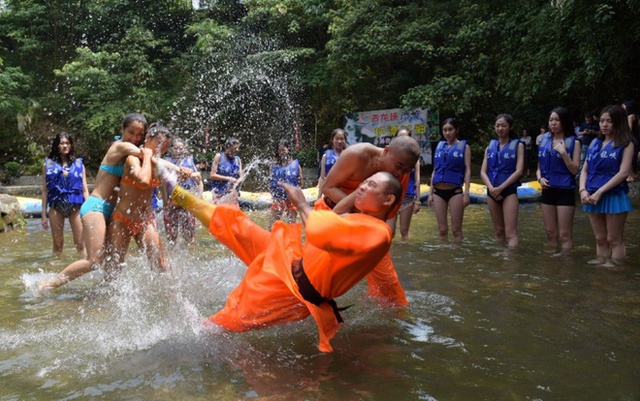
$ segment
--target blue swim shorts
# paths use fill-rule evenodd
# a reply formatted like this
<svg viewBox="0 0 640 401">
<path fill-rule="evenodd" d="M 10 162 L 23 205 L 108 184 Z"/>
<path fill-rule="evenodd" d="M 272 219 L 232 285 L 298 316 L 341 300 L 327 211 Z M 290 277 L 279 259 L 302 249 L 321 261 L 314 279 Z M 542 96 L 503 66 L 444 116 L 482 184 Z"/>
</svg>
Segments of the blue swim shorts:
<svg viewBox="0 0 640 401">
<path fill-rule="evenodd" d="M 90 212 L 99 212 L 103 214 L 107 222 L 109 221 L 113 212 L 116 206 L 112 204 L 103 199 L 99 198 L 95 196 L 90 196 L 82 205 L 80 211 L 80 215 L 81 217 Z"/>
</svg>

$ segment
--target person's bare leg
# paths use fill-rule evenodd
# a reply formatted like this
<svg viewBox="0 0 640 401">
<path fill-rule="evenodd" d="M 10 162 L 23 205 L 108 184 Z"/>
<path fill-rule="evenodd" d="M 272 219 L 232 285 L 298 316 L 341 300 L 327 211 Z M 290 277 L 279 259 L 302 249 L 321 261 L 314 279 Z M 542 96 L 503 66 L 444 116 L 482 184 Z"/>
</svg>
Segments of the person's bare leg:
<svg viewBox="0 0 640 401">
<path fill-rule="evenodd" d="M 106 224 L 104 216 L 101 212 L 89 212 L 82 217 L 83 229 L 83 235 L 85 239 L 85 247 L 87 251 L 87 258 L 78 260 L 69 265 L 54 277 L 39 284 L 39 291 L 58 287 L 81 276 L 100 266 L 106 233 Z"/>
<path fill-rule="evenodd" d="M 70 225 L 72 232 L 74 244 L 77 252 L 85 256 L 86 256 L 85 249 L 83 234 L 82 222 L 79 210 L 76 210 L 70 214 L 69 219 Z"/>
<path fill-rule="evenodd" d="M 64 244 L 64 225 L 65 219 L 63 215 L 52 207 L 49 211 L 49 218 L 50 228 L 52 236 L 53 242 L 53 254 L 58 256 L 62 253 Z"/>
</svg>

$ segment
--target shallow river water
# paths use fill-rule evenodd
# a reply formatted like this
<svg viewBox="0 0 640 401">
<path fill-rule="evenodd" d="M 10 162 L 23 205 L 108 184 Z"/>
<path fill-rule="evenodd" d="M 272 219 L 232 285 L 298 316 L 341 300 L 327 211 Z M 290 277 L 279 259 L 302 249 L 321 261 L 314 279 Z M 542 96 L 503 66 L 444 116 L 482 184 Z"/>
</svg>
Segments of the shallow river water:
<svg viewBox="0 0 640 401">
<path fill-rule="evenodd" d="M 86 399 L 131 400 L 640 400 L 640 220 L 637 203 L 626 224 L 627 262 L 617 271 L 587 265 L 595 254 L 593 237 L 586 214 L 576 211 L 574 252 L 558 257 L 546 249 L 539 204 L 520 205 L 520 248 L 509 253 L 494 244 L 491 223 L 486 205 L 471 205 L 466 211 L 464 224 L 465 240 L 461 247 L 438 244 L 435 215 L 425 207 L 414 219 L 409 242 L 395 241 L 391 252 L 411 305 L 403 310 L 385 309 L 366 298 L 366 287 L 361 284 L 337 301 L 341 305 L 356 304 L 343 313 L 346 323 L 332 342 L 335 354 L 318 353 L 316 328 L 310 320 L 248 333 L 211 334 L 201 331 L 200 320 L 218 310 L 246 268 L 201 228 L 195 246 L 170 249 L 171 274 L 152 273 L 134 245 L 126 269 L 114 281 L 104 285 L 97 271 L 43 297 L 34 296 L 34 283 L 60 269 L 76 258 L 68 229 L 63 257 L 52 259 L 50 234 L 39 227 L 39 219 L 28 220 L 25 228 L 0 235 L 0 400 L 63 400 Z M 266 226 L 267 212 L 251 212 L 252 217 Z"/>
</svg>

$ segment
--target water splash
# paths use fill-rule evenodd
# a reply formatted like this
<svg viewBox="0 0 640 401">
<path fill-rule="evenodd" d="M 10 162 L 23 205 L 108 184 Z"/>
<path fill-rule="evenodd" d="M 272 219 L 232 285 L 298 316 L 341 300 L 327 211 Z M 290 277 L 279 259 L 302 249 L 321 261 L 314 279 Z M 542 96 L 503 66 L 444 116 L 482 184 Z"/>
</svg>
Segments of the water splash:
<svg viewBox="0 0 640 401">
<path fill-rule="evenodd" d="M 280 50 L 276 40 L 257 37 L 246 33 L 239 33 L 223 43 L 226 48 L 204 56 L 194 65 L 196 80 L 188 87 L 180 100 L 174 103 L 170 125 L 178 127 L 191 143 L 191 148 L 198 148 L 201 152 L 220 151 L 223 141 L 230 136 L 238 137 L 243 145 L 244 158 L 265 157 L 265 150 L 282 138 L 293 138 L 294 125 L 300 120 L 301 86 L 291 58 L 276 56 Z"/>
</svg>

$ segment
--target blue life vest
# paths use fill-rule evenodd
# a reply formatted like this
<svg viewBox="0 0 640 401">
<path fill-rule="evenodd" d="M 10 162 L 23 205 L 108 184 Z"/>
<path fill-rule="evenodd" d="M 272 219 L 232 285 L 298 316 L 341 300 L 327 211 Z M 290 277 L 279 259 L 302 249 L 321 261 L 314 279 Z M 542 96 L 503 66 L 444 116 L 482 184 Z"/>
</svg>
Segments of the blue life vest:
<svg viewBox="0 0 640 401">
<path fill-rule="evenodd" d="M 464 158 L 467 142 L 466 140 L 461 140 L 449 147 L 447 141 L 440 141 L 436 148 L 434 160 L 434 172 L 432 185 L 442 182 L 457 186 L 462 186 L 464 182 L 465 171 L 466 167 Z"/>
<path fill-rule="evenodd" d="M 487 149 L 487 174 L 493 187 L 503 184 L 516 170 L 517 164 L 517 151 L 520 141 L 517 139 L 510 140 L 502 149 L 499 149 L 499 141 L 494 139 L 490 141 L 490 143 Z M 516 188 L 521 184 L 518 180 L 507 188 Z"/>
<path fill-rule="evenodd" d="M 416 168 L 412 169 L 409 175 L 409 177 L 408 186 L 404 196 L 407 197 L 409 196 L 414 197 L 416 196 L 416 190 L 415 173 L 415 169 Z"/>
<path fill-rule="evenodd" d="M 166 157 L 163 159 L 169 162 L 180 167 L 188 168 L 194 171 L 194 172 L 198 171 L 195 165 L 193 158 L 190 156 L 182 159 L 179 165 L 176 161 L 169 157 Z M 195 187 L 196 185 L 195 181 L 191 178 L 187 180 L 178 183 L 185 189 L 189 190 Z"/>
<path fill-rule="evenodd" d="M 547 179 L 551 188 L 565 188 L 570 189 L 575 188 L 575 176 L 570 172 L 561 156 L 557 151 L 553 149 L 553 138 L 551 133 L 545 133 L 540 142 L 538 153 L 541 176 Z M 565 146 L 568 154 L 572 157 L 575 147 L 576 138 L 573 135 L 564 139 Z"/>
<path fill-rule="evenodd" d="M 339 155 L 335 153 L 332 149 L 327 149 L 324 154 L 325 156 L 325 177 L 326 177 L 333 166 L 336 162 L 339 156 Z"/>
<path fill-rule="evenodd" d="M 83 175 L 84 167 L 82 158 L 76 158 L 72 164 L 65 168 L 59 163 L 46 157 L 45 164 L 45 175 L 46 187 L 48 191 L 47 204 L 50 206 L 60 202 L 65 202 L 80 205 L 84 202 L 83 191 Z M 67 176 L 65 177 L 63 172 L 67 168 Z"/>
<path fill-rule="evenodd" d="M 623 153 L 625 148 L 621 146 L 614 148 L 614 141 L 611 141 L 602 147 L 603 139 L 597 138 L 592 141 L 586 155 L 587 167 L 587 173 L 586 188 L 589 193 L 593 193 L 608 182 L 614 176 L 619 172 L 622 161 Z M 629 190 L 626 179 L 612 190 L 628 192 Z"/>
<path fill-rule="evenodd" d="M 231 162 L 227 157 L 226 153 L 221 152 L 217 170 L 216 173 L 223 176 L 232 177 L 238 179 L 240 175 L 240 165 L 239 156 L 234 156 Z M 211 183 L 212 189 L 216 194 L 220 195 L 224 195 L 230 190 L 231 186 L 231 182 L 224 180 L 212 180 Z"/>
<path fill-rule="evenodd" d="M 278 185 L 279 182 L 283 182 L 295 186 L 299 186 L 299 161 L 295 159 L 286 166 L 280 166 L 273 163 L 271 167 L 270 190 L 272 197 L 276 199 L 286 199 L 287 197 L 283 188 Z"/>
</svg>

